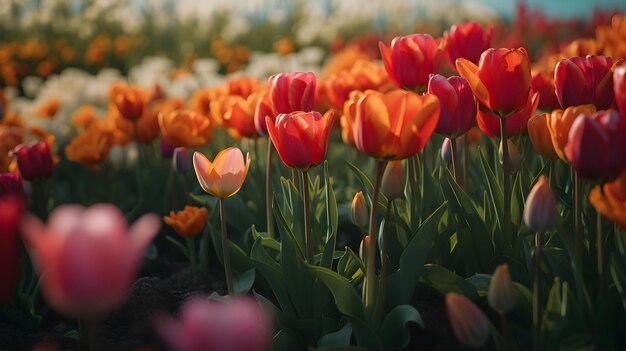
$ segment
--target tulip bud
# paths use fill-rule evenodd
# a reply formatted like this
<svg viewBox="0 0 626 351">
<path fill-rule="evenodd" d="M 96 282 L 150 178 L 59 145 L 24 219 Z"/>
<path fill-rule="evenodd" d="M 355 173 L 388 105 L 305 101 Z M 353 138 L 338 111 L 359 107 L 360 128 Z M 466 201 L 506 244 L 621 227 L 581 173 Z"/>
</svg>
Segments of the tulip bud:
<svg viewBox="0 0 626 351">
<path fill-rule="evenodd" d="M 287 73 L 281 73 L 270 77 L 268 81 L 270 88 L 270 98 L 274 111 L 274 115 L 285 114 L 291 113 L 297 111 L 302 111 L 307 112 L 312 111 L 314 106 L 317 81 L 315 74 L 311 72 L 291 72 Z"/>
<path fill-rule="evenodd" d="M 464 58 L 476 64 L 477 64 L 482 53 L 490 47 L 491 40 L 493 33 L 493 26 L 483 29 L 477 22 L 467 22 L 454 25 L 449 30 L 443 33 L 447 42 L 446 53 L 450 65 L 454 70 L 457 58 Z"/>
<path fill-rule="evenodd" d="M 489 336 L 490 331 L 489 327 L 489 323 L 486 317 L 478 307 L 465 296 L 455 293 L 448 293 L 446 296 L 446 305 L 449 319 L 454 333 L 458 341 L 465 346 L 477 348 L 483 346 L 486 342 Z"/>
<path fill-rule="evenodd" d="M 511 140 L 507 140 L 508 150 L 508 155 L 509 157 L 507 166 L 510 173 L 515 173 L 520 170 L 521 164 L 521 156 L 516 146 Z M 501 165 L 503 162 L 503 144 L 501 141 L 499 149 L 499 158 Z"/>
<path fill-rule="evenodd" d="M 541 176 L 539 180 L 532 189 L 527 199 L 524 210 L 524 221 L 527 227 L 532 230 L 544 232 L 553 228 L 556 226 L 557 218 L 556 200 L 554 195 L 545 176 Z"/>
<path fill-rule="evenodd" d="M 118 86 L 113 89 L 112 94 L 113 101 L 123 118 L 130 120 L 136 120 L 140 118 L 144 111 L 145 106 L 144 99 L 145 101 L 144 93 L 135 87 L 125 86 Z"/>
<path fill-rule="evenodd" d="M 385 195 L 390 202 L 391 200 L 404 197 L 404 189 L 406 181 L 404 172 L 402 166 L 402 160 L 397 160 L 388 162 L 383 174 L 380 192 Z"/>
<path fill-rule="evenodd" d="M 447 137 L 455 138 L 465 133 L 475 125 L 477 110 L 477 105 L 469 83 L 465 78 L 455 76 L 447 78 L 437 74 L 430 76 L 428 87 L 428 93 L 432 94 L 438 97 L 441 107 L 440 117 L 435 132 Z"/>
<path fill-rule="evenodd" d="M 497 267 L 492 276 L 488 292 L 488 301 L 490 306 L 500 314 L 505 314 L 511 311 L 515 305 L 517 297 L 515 289 L 509 273 L 509 269 L 508 264 L 502 264 Z"/>
<path fill-rule="evenodd" d="M 384 66 L 387 73 L 395 85 L 400 88 L 415 89 L 419 89 L 427 86 L 430 74 L 437 72 L 442 59 L 444 42 L 441 38 L 435 39 L 428 34 L 414 34 L 406 36 L 400 36 L 393 39 L 389 48 L 380 41 L 379 46 Z"/>
<path fill-rule="evenodd" d="M 449 138 L 445 138 L 442 144 L 441 151 L 441 157 L 448 165 L 452 162 L 451 141 Z"/>
<path fill-rule="evenodd" d="M 354 197 L 351 207 L 351 218 L 353 223 L 358 227 L 363 228 L 367 226 L 368 220 L 368 211 L 367 207 L 362 191 L 358 191 Z"/>
<path fill-rule="evenodd" d="M 182 147 L 176 147 L 174 150 L 172 164 L 173 164 L 173 168 L 176 173 L 183 174 L 187 174 L 191 168 L 191 163 L 189 154 L 186 148 Z"/>
<path fill-rule="evenodd" d="M 54 173 L 54 163 L 50 149 L 47 143 L 41 141 L 31 146 L 19 145 L 12 151 L 12 155 L 17 161 L 18 168 L 23 179 L 31 181 L 49 178 Z"/>
<path fill-rule="evenodd" d="M 367 249 L 368 251 L 371 246 L 370 241 L 372 240 L 371 239 L 370 235 L 366 235 L 361 242 L 359 249 L 359 255 L 362 261 L 365 262 L 367 255 Z"/>
<path fill-rule="evenodd" d="M 174 148 L 173 146 L 164 139 L 162 139 L 160 145 L 160 149 L 162 158 L 169 158 L 173 156 Z"/>
</svg>

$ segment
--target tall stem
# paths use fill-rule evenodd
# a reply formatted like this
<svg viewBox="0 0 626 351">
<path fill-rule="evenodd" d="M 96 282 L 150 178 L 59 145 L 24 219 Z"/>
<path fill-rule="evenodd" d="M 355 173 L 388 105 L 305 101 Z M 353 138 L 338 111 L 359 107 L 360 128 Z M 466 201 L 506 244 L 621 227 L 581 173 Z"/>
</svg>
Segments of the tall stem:
<svg viewBox="0 0 626 351">
<path fill-rule="evenodd" d="M 506 118 L 500 117 L 501 133 L 502 160 L 503 180 L 503 222 L 501 225 L 502 233 L 501 248 L 506 252 L 509 248 L 508 241 L 509 243 L 509 224 L 511 200 L 511 190 L 509 174 L 509 152 L 507 138 Z"/>
<path fill-rule="evenodd" d="M 375 185 L 373 190 L 371 206 L 369 226 L 370 246 L 367 254 L 366 271 L 366 288 L 365 305 L 370 311 L 374 308 L 375 300 L 374 294 L 375 290 L 375 281 L 374 279 L 376 275 L 375 269 L 376 255 L 376 247 L 378 240 L 377 213 L 378 201 L 379 193 L 382 181 L 382 177 L 384 170 L 385 162 L 377 159 L 376 168 Z"/>
<path fill-rule="evenodd" d="M 451 138 L 450 141 L 451 151 L 452 165 L 454 177 L 458 185 L 461 181 L 459 174 L 458 159 L 458 151 L 456 142 L 457 138 Z"/>
<path fill-rule="evenodd" d="M 266 215 L 267 229 L 268 237 L 273 238 L 275 237 L 274 228 L 274 222 L 272 212 L 273 197 L 272 184 L 272 166 L 273 144 L 268 137 L 267 143 L 267 147 L 266 180 Z"/>
<path fill-rule="evenodd" d="M 223 256 L 223 261 L 228 291 L 229 296 L 233 297 L 235 293 L 234 291 L 230 258 L 228 247 L 228 243 L 226 223 L 226 216 L 224 199 L 219 199 L 220 208 L 221 230 L 221 236 Z"/>
<path fill-rule="evenodd" d="M 603 290 L 604 286 L 604 278 L 605 256 L 605 248 L 604 237 L 602 216 L 600 212 L 597 212 L 597 234 L 596 238 L 597 261 L 598 269 L 599 289 Z M 598 192 L 602 192 L 602 185 L 597 185 Z"/>
<path fill-rule="evenodd" d="M 310 214 L 310 205 L 308 175 L 306 170 L 301 171 L 302 177 L 303 198 L 304 204 L 304 219 L 305 233 L 306 255 L 307 264 L 314 265 L 314 254 L 312 238 L 312 232 Z"/>
<path fill-rule="evenodd" d="M 575 253 L 578 267 L 582 269 L 583 245 L 583 241 L 581 229 L 581 208 L 580 204 L 581 182 L 580 178 L 577 172 L 573 170 L 574 186 L 574 203 L 575 225 L 575 237 L 574 241 L 575 245 Z"/>
<path fill-rule="evenodd" d="M 468 187 L 468 171 L 469 165 L 468 167 L 469 157 L 469 144 L 468 140 L 467 133 L 462 136 L 463 152 L 463 189 L 467 189 Z"/>
<path fill-rule="evenodd" d="M 388 265 L 389 257 L 387 253 L 388 247 L 388 237 L 387 230 L 383 230 L 383 239 L 381 245 L 381 269 L 379 286 L 378 301 L 376 306 L 376 310 L 375 314 L 376 320 L 380 320 L 382 314 L 384 309 L 387 281 L 387 269 Z M 388 200 L 386 213 L 385 218 L 385 228 L 389 224 L 392 206 L 393 206 L 393 200 Z"/>
<path fill-rule="evenodd" d="M 534 350 L 540 350 L 540 339 L 541 327 L 542 309 L 541 286 L 541 268 L 542 254 L 543 236 L 543 232 L 539 231 L 536 233 L 535 246 L 535 258 L 533 284 L 533 330 Z"/>
</svg>

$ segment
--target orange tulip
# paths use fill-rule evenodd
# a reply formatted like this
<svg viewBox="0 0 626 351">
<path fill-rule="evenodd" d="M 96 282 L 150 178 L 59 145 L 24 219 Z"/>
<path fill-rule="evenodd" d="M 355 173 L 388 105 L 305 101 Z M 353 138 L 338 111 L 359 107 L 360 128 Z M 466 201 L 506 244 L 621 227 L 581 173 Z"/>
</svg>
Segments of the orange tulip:
<svg viewBox="0 0 626 351">
<path fill-rule="evenodd" d="M 394 160 L 408 158 L 418 153 L 426 144 L 436 128 L 440 112 L 440 105 L 437 97 L 430 94 L 419 95 L 406 91 L 397 89 L 386 93 L 382 93 L 374 91 L 366 91 L 362 97 L 356 103 L 354 119 L 352 130 L 356 147 L 361 151 L 375 158 L 382 160 Z"/>
<path fill-rule="evenodd" d="M 626 230 L 626 172 L 622 172 L 618 178 L 611 182 L 604 184 L 602 191 L 597 187 L 591 190 L 589 197 L 589 201 L 598 212 L 611 221 L 619 225 L 624 230 Z"/>
<path fill-rule="evenodd" d="M 205 88 L 197 90 L 195 94 L 192 97 L 189 102 L 189 109 L 204 116 L 208 116 L 212 118 L 211 114 L 211 110 L 210 106 L 212 101 L 223 95 L 227 94 L 226 88 L 222 87 L 215 88 Z M 220 125 L 221 120 L 217 120 L 211 119 L 211 123 L 215 126 Z"/>
<path fill-rule="evenodd" d="M 85 130 L 89 129 L 91 127 L 95 124 L 98 119 L 96 115 L 96 111 L 94 107 L 89 105 L 85 105 L 78 109 L 71 118 L 72 123 L 78 128 Z"/>
<path fill-rule="evenodd" d="M 326 155 L 330 135 L 334 121 L 334 110 L 329 110 L 323 116 L 319 113 L 315 111 L 307 112 L 296 111 L 296 112 L 278 115 L 275 122 L 267 116 L 266 121 L 270 138 L 281 159 L 288 167 L 302 170 L 306 170 L 319 164 L 323 161 Z"/>
<path fill-rule="evenodd" d="M 39 117 L 49 119 L 53 119 L 57 113 L 60 108 L 61 104 L 59 98 L 51 98 L 43 103 L 34 113 Z"/>
<path fill-rule="evenodd" d="M 81 134 L 72 139 L 65 149 L 66 156 L 68 160 L 79 163 L 87 167 L 92 171 L 96 171 L 100 162 L 107 158 L 114 141 L 114 134 L 110 131 L 96 129 L 92 129 L 89 131 Z"/>
<path fill-rule="evenodd" d="M 558 155 L 554 148 L 548 127 L 547 120 L 548 113 L 543 113 L 529 119 L 528 124 L 528 132 L 532 143 L 535 149 L 542 155 L 550 159 L 557 159 Z"/>
<path fill-rule="evenodd" d="M 176 110 L 168 113 L 160 113 L 158 117 L 160 129 L 163 136 L 168 143 L 175 147 L 181 147 L 192 148 L 200 146 L 207 143 L 210 139 L 212 133 L 210 120 L 206 117 L 198 113 L 187 110 Z"/>
<path fill-rule="evenodd" d="M 183 237 L 191 237 L 199 235 L 202 231 L 207 221 L 208 214 L 206 208 L 202 208 L 191 206 L 185 206 L 184 210 L 176 212 L 171 211 L 169 215 L 164 217 L 165 223 L 172 227 L 176 233 Z"/>
<path fill-rule="evenodd" d="M 340 119 L 341 134 L 343 142 L 349 145 L 354 145 L 353 126 L 355 120 L 356 114 L 356 107 L 359 100 L 364 94 L 362 91 L 356 90 L 351 92 L 348 100 L 344 103 L 343 108 L 343 114 Z"/>
<path fill-rule="evenodd" d="M 144 112 L 148 98 L 148 94 L 137 87 L 119 84 L 112 87 L 110 93 L 110 100 L 118 109 L 122 117 L 128 120 L 136 120 L 140 118 Z"/>
<path fill-rule="evenodd" d="M 514 49 L 491 49 L 485 51 L 481 56 L 478 66 L 466 59 L 460 57 L 456 62 L 456 69 L 461 76 L 468 80 L 474 94 L 483 107 L 502 117 L 505 117 L 525 107 L 529 98 L 531 86 L 531 70 L 528 55 L 524 48 Z"/>
<path fill-rule="evenodd" d="M 257 100 L 260 98 L 259 94 L 250 94 L 247 99 L 237 95 L 226 95 L 218 98 L 211 102 L 211 113 L 214 119 L 221 120 L 223 125 L 231 136 L 236 139 L 249 138 L 257 137 L 258 135 L 255 125 L 254 114 Z"/>
<path fill-rule="evenodd" d="M 250 163 L 250 155 L 247 153 L 245 163 L 243 154 L 239 148 L 230 147 L 218 153 L 213 162 L 209 161 L 204 155 L 198 152 L 194 152 L 193 159 L 194 168 L 198 180 L 204 191 L 211 195 L 221 199 L 225 199 L 237 193 L 241 187 L 246 177 Z"/>
<path fill-rule="evenodd" d="M 257 78 L 245 77 L 241 77 L 229 81 L 226 83 L 227 91 L 228 95 L 237 95 L 242 97 L 245 99 L 247 98 L 261 87 L 261 83 Z"/>
<path fill-rule="evenodd" d="M 594 105 L 582 105 L 580 106 L 575 106 L 569 107 L 564 110 L 556 109 L 550 114 L 546 115 L 547 123 L 548 128 L 554 149 L 560 159 L 567 162 L 569 162 L 565 154 L 564 149 L 568 142 L 569 132 L 574 121 L 579 115 L 583 114 L 592 115 L 596 110 Z"/>
</svg>

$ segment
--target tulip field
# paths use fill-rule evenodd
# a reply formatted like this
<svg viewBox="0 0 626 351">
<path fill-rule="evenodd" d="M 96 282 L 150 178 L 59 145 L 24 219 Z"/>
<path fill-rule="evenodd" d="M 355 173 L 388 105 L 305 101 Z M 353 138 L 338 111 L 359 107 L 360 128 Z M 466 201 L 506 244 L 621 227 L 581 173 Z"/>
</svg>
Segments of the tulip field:
<svg viewBox="0 0 626 351">
<path fill-rule="evenodd" d="M 344 351 L 353 350 L 626 350 L 626 5 L 590 11 L 580 18 L 552 17 L 520 0 L 508 17 L 478 1 L 471 6 L 444 0 L 440 5 L 421 0 L 356 2 L 282 0 L 214 2 L 37 1 L 8 0 L 0 6 L 0 350 Z"/>
</svg>

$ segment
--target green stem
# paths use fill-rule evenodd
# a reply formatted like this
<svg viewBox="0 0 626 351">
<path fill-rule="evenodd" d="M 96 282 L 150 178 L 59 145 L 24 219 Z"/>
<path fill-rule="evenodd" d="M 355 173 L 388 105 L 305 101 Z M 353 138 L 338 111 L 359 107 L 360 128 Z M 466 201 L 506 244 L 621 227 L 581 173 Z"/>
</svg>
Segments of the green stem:
<svg viewBox="0 0 626 351">
<path fill-rule="evenodd" d="M 583 251 L 583 241 L 581 229 L 581 203 L 580 205 L 581 182 L 580 178 L 577 172 L 573 170 L 574 186 L 574 203 L 575 225 L 575 241 L 574 239 L 575 247 L 575 253 L 578 266 L 582 269 Z"/>
<path fill-rule="evenodd" d="M 228 293 L 231 297 L 235 295 L 233 284 L 232 271 L 229 252 L 228 245 L 228 241 L 226 223 L 226 211 L 225 206 L 224 199 L 220 199 L 219 202 L 220 208 L 221 230 L 221 236 L 223 256 L 223 261 L 225 272 Z"/>
<path fill-rule="evenodd" d="M 378 200 L 385 165 L 384 161 L 377 160 L 376 167 L 375 185 L 373 190 L 369 225 L 370 247 L 367 253 L 366 283 L 365 305 L 371 312 L 374 307 L 375 301 L 374 295 L 375 291 L 375 278 L 376 274 L 375 267 L 378 236 L 377 216 Z"/>
<path fill-rule="evenodd" d="M 541 266 L 542 256 L 543 232 L 537 231 L 535 239 L 535 256 L 533 284 L 533 332 L 534 350 L 540 350 L 541 321 L 542 315 L 541 279 Z"/>
<path fill-rule="evenodd" d="M 501 223 L 502 237 L 500 244 L 503 246 L 500 248 L 507 252 L 509 248 L 508 241 L 509 243 L 509 224 L 511 201 L 511 190 L 508 163 L 509 165 L 509 152 L 507 139 L 506 118 L 502 117 L 500 118 L 501 134 L 502 160 L 503 182 L 503 223 Z"/>
<path fill-rule="evenodd" d="M 464 190 L 467 189 L 468 185 L 468 173 L 469 151 L 469 144 L 467 134 L 462 135 L 463 153 L 463 180 L 462 185 Z"/>
<path fill-rule="evenodd" d="M 300 190 L 300 184 L 299 177 L 296 170 L 295 169 L 291 169 L 292 176 L 292 180 L 294 184 L 295 188 Z"/>
<path fill-rule="evenodd" d="M 271 140 L 267 139 L 267 153 L 266 176 L 266 215 L 267 229 L 268 237 L 273 238 L 275 237 L 274 226 L 274 221 L 272 213 L 273 194 L 272 187 L 272 169 L 273 147 Z"/>
<path fill-rule="evenodd" d="M 598 270 L 599 288 L 600 290 L 604 289 L 604 271 L 606 259 L 605 258 L 605 248 L 604 237 L 602 216 L 600 212 L 597 212 L 597 240 L 596 238 L 597 260 Z M 602 193 L 602 185 L 596 185 L 598 191 Z"/>
<path fill-rule="evenodd" d="M 187 237 L 186 240 L 188 253 L 192 270 L 193 271 L 195 271 L 197 266 L 197 252 L 196 248 L 195 239 L 194 237 Z"/>
<path fill-rule="evenodd" d="M 450 141 L 451 150 L 452 166 L 453 170 L 454 178 L 457 183 L 458 184 L 461 180 L 459 174 L 458 161 L 457 156 L 458 158 L 458 151 L 456 142 L 456 138 L 451 138 Z"/>
<path fill-rule="evenodd" d="M 314 253 L 313 244 L 311 223 L 310 212 L 310 206 L 308 174 L 306 170 L 301 171 L 302 179 L 303 196 L 304 208 L 304 226 L 305 234 L 306 256 L 307 263 L 311 265 L 315 265 L 314 257 Z"/>
<path fill-rule="evenodd" d="M 137 155 L 137 159 L 135 163 L 135 169 L 138 186 L 139 196 L 139 201 L 142 201 L 143 196 L 144 192 L 143 188 L 141 163 L 142 163 L 141 149 L 139 140 L 139 136 L 138 123 L 135 119 L 132 124 L 133 124 L 133 128 L 134 136 L 136 147 Z"/>
<path fill-rule="evenodd" d="M 410 221 L 411 227 L 417 227 L 418 223 L 417 212 L 417 207 L 414 202 L 417 197 L 418 188 L 417 179 L 417 155 L 408 158 L 408 170 L 409 178 L 408 180 L 410 185 L 411 193 L 410 202 L 411 200 L 410 213 Z"/>
<path fill-rule="evenodd" d="M 385 217 L 385 229 L 382 234 L 383 238 L 381 245 L 381 267 L 378 298 L 375 315 L 376 320 L 380 320 L 384 309 L 385 297 L 386 296 L 387 278 L 388 274 L 387 273 L 389 257 L 387 252 L 388 248 L 388 236 L 386 228 L 389 224 L 392 206 L 394 205 L 394 200 L 389 200 L 387 204 L 387 209 Z"/>
</svg>

